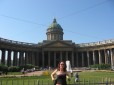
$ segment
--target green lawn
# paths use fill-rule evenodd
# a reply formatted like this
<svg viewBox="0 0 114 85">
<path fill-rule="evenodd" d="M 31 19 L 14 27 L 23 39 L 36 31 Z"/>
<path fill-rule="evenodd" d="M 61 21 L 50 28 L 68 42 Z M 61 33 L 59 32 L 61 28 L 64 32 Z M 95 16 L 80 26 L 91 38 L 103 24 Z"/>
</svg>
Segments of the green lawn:
<svg viewBox="0 0 114 85">
<path fill-rule="evenodd" d="M 38 80 L 40 84 L 41 85 L 45 84 L 44 83 L 48 85 L 50 85 L 54 82 L 51 81 L 51 79 L 50 75 L 46 76 L 38 76 L 24 77 L 8 77 L 2 78 L 1 76 L 0 81 L 0 85 L 38 85 Z M 114 83 L 114 72 L 112 71 L 113 72 L 109 71 L 105 72 L 101 71 L 98 71 L 94 72 L 79 72 L 80 82 L 81 83 L 83 83 L 84 80 L 86 83 L 91 82 L 106 82 L 108 80 L 109 81 L 113 81 Z M 72 77 L 70 82 L 67 83 L 74 83 L 75 76 L 74 78 L 74 76 Z M 79 83 L 78 81 L 77 83 Z"/>
<path fill-rule="evenodd" d="M 114 72 L 109 71 L 105 72 L 101 71 L 98 71 L 94 72 L 80 72 L 79 74 L 81 83 L 82 82 L 84 81 L 89 82 L 99 82 L 100 83 L 109 81 L 107 82 L 111 82 L 110 81 L 114 82 Z M 73 80 L 73 79 L 72 78 L 72 80 Z"/>
<path fill-rule="evenodd" d="M 8 75 L 21 75 L 23 73 L 21 72 L 8 72 L 7 76 Z"/>
</svg>

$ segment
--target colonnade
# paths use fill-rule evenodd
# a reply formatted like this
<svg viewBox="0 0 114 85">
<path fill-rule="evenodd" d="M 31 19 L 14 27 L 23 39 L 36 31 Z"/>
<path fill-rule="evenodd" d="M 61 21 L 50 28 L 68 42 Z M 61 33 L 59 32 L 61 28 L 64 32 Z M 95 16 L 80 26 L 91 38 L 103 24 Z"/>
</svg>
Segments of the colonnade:
<svg viewBox="0 0 114 85">
<path fill-rule="evenodd" d="M 60 61 L 64 61 L 69 60 L 71 61 L 71 65 L 74 66 L 74 52 L 70 51 L 46 51 L 42 52 L 42 66 L 44 67 L 48 67 L 48 66 L 52 67 L 56 67 Z"/>
<path fill-rule="evenodd" d="M 0 49 L 1 51 L 0 60 L 1 58 L 1 64 L 4 64 L 8 66 L 21 66 L 27 64 L 31 64 L 35 65 L 34 61 L 35 61 L 34 57 L 36 56 L 31 52 L 21 51 L 16 51 L 10 50 Z"/>
<path fill-rule="evenodd" d="M 112 68 L 114 65 L 114 49 L 107 49 L 97 50 L 77 51 L 43 51 L 39 52 L 25 51 L 20 51 L 0 49 L 1 51 L 0 60 L 1 58 L 1 63 L 6 65 L 9 66 L 20 66 L 28 64 L 32 64 L 36 66 L 43 67 L 56 67 L 59 61 L 64 60 L 64 61 L 69 60 L 70 60 L 72 68 L 73 67 L 87 67 L 91 65 L 98 64 L 103 64 L 101 63 L 107 64 L 111 64 Z"/>
<path fill-rule="evenodd" d="M 76 54 L 77 55 L 77 59 L 75 60 L 77 60 L 75 64 L 77 68 L 78 67 L 86 67 L 91 65 L 100 64 L 110 64 L 113 68 L 114 66 L 114 49 L 103 49 L 101 50 L 94 50 L 90 51 L 92 50 L 86 51 L 81 51 Z"/>
</svg>

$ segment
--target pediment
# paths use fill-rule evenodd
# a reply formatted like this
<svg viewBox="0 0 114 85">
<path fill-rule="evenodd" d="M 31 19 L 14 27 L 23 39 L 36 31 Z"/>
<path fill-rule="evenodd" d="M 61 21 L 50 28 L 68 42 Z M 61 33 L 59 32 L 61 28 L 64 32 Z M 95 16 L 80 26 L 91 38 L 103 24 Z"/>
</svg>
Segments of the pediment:
<svg viewBox="0 0 114 85">
<path fill-rule="evenodd" d="M 47 44 L 44 45 L 44 47 L 71 47 L 72 45 L 73 44 L 69 44 L 65 42 L 61 41 L 54 41 L 56 42 L 51 42 Z"/>
<path fill-rule="evenodd" d="M 49 45 L 48 46 L 55 47 L 58 46 L 56 47 L 60 46 L 58 47 L 64 47 L 69 46 L 63 43 L 57 42 Z"/>
</svg>

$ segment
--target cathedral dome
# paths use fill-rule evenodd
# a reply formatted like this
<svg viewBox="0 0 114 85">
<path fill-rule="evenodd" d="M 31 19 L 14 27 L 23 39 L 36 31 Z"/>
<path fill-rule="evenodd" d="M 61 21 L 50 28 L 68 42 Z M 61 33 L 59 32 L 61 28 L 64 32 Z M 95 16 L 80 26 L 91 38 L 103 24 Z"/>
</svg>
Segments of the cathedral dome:
<svg viewBox="0 0 114 85">
<path fill-rule="evenodd" d="M 47 28 L 50 29 L 61 29 L 62 31 L 62 28 L 57 22 L 55 18 L 54 17 L 52 24 Z"/>
<path fill-rule="evenodd" d="M 48 28 L 46 33 L 47 35 L 47 40 L 63 40 L 63 33 L 64 35 L 62 27 L 57 23 L 55 18 L 54 18 L 52 23 Z"/>
</svg>

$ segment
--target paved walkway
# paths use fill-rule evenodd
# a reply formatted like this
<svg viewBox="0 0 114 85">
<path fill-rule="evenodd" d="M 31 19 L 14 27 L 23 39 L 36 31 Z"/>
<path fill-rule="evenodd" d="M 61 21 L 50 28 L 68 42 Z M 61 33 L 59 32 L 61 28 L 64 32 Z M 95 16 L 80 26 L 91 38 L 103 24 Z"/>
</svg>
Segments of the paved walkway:
<svg viewBox="0 0 114 85">
<path fill-rule="evenodd" d="M 23 75 L 30 76 L 38 76 L 42 75 L 43 71 L 34 71 L 36 72 L 31 72 Z"/>
<path fill-rule="evenodd" d="M 18 77 L 25 76 L 38 76 L 42 75 L 43 71 L 34 71 L 36 72 L 25 73 L 27 74 L 15 75 L 1 75 L 0 77 L 7 77 L 10 76 L 8 77 L 14 76 Z"/>
</svg>

